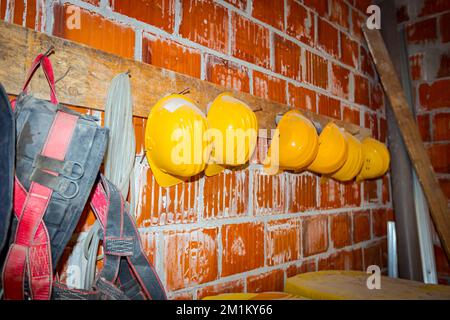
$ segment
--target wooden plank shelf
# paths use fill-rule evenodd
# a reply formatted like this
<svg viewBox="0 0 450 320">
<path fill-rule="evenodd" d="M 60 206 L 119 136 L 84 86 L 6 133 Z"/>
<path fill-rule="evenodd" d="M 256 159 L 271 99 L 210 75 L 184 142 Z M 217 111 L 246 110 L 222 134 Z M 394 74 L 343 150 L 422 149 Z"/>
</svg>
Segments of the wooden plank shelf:
<svg viewBox="0 0 450 320">
<path fill-rule="evenodd" d="M 147 117 L 151 108 L 160 98 L 169 93 L 181 92 L 189 87 L 189 97 L 195 101 L 202 110 L 206 111 L 207 106 L 218 94 L 229 90 L 209 82 L 132 60 L 123 58 L 83 45 L 35 31 L 19 26 L 0 21 L 0 81 L 5 87 L 9 94 L 19 94 L 28 69 L 36 55 L 47 51 L 52 45 L 55 49 L 55 53 L 51 58 L 54 67 L 56 80 L 65 75 L 56 85 L 58 97 L 61 103 L 69 105 L 98 110 L 103 110 L 108 87 L 111 81 L 118 73 L 130 70 L 134 108 L 134 116 Z M 245 93 L 233 92 L 236 98 L 243 100 L 255 111 L 260 128 L 267 129 L 272 129 L 276 127 L 275 119 L 277 114 L 287 112 L 290 107 L 286 105 L 264 99 Z M 305 110 L 299 110 L 307 117 L 317 124 L 323 126 L 328 122 L 332 121 L 352 134 L 363 137 L 371 135 L 370 130 L 342 121 L 337 120 Z M 37 97 L 48 99 L 48 89 L 43 74 L 39 72 L 31 84 L 31 90 Z"/>
</svg>

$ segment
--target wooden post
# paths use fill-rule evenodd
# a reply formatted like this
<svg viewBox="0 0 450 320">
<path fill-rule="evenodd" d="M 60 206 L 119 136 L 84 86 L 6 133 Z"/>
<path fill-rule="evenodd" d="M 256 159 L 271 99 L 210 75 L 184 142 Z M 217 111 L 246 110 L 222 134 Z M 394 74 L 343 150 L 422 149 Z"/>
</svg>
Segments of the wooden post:
<svg viewBox="0 0 450 320">
<path fill-rule="evenodd" d="M 447 256 L 450 260 L 450 218 L 447 199 L 440 186 L 432 166 L 431 162 L 420 135 L 419 129 L 408 105 L 406 97 L 382 37 L 378 29 L 370 30 L 365 26 L 363 26 L 363 31 L 383 85 L 385 91 L 390 101 L 392 108 L 408 152 L 409 156 L 414 167 L 427 199 L 433 221 Z"/>
</svg>

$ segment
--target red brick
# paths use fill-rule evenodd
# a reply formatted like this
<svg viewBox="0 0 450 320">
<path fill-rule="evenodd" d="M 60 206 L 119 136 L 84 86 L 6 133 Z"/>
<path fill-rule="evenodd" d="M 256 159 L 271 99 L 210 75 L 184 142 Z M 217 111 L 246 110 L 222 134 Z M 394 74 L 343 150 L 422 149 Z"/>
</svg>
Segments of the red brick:
<svg viewBox="0 0 450 320">
<path fill-rule="evenodd" d="M 330 21 L 334 22 L 346 29 L 348 29 L 350 25 L 349 24 L 349 12 L 350 14 L 349 6 L 342 0 L 333 0 L 335 1 L 330 1 L 331 6 L 330 11 Z"/>
<path fill-rule="evenodd" d="M 287 187 L 286 174 L 269 175 L 255 170 L 253 180 L 253 204 L 254 214 L 259 215 L 268 215 L 285 213 L 286 209 L 286 195 L 285 191 Z"/>
<path fill-rule="evenodd" d="M 333 242 L 335 248 L 341 248 L 346 246 L 351 245 L 352 240 L 351 235 L 351 216 L 346 213 L 344 214 L 338 214 L 330 216 L 330 231 L 331 239 Z"/>
<path fill-rule="evenodd" d="M 179 292 L 175 293 L 171 293 L 169 297 L 170 300 L 185 300 L 183 301 L 189 300 L 193 300 L 193 296 L 192 292 Z"/>
<path fill-rule="evenodd" d="M 328 89 L 328 60 L 309 51 L 305 51 L 306 59 L 306 65 L 304 74 L 305 76 L 305 81 L 315 86 L 319 87 L 323 89 Z"/>
<path fill-rule="evenodd" d="M 449 201 L 450 199 L 450 179 L 439 179 L 440 187 L 441 185 L 442 190 Z"/>
<path fill-rule="evenodd" d="M 206 80 L 217 84 L 232 90 L 249 93 L 250 90 L 248 70 L 246 67 L 241 66 L 220 58 L 214 56 L 208 55 L 206 66 Z"/>
<path fill-rule="evenodd" d="M 0 0 L 0 19 L 4 20 L 5 19 L 7 3 L 7 0 Z"/>
<path fill-rule="evenodd" d="M 384 92 L 382 87 L 380 83 L 376 82 L 378 83 L 370 83 L 370 108 L 375 111 L 383 108 L 384 106 Z"/>
<path fill-rule="evenodd" d="M 433 122 L 433 129 L 434 127 L 433 133 L 434 133 L 433 137 L 434 141 L 441 141 L 450 140 L 450 113 L 440 113 L 435 115 Z"/>
<path fill-rule="evenodd" d="M 360 122 L 360 111 L 357 109 L 348 107 L 348 106 L 343 105 L 342 107 L 343 113 L 343 121 L 353 123 L 359 126 Z"/>
<path fill-rule="evenodd" d="M 358 66 L 359 52 L 359 47 L 360 47 L 357 42 L 353 40 L 345 34 L 341 32 L 341 58 L 342 62 L 350 66 L 355 68 Z"/>
<path fill-rule="evenodd" d="M 137 0 L 133 1 L 125 0 L 115 0 L 111 2 L 112 9 L 117 12 L 127 16 L 162 29 L 170 33 L 173 32 L 175 17 L 174 10 L 174 0 Z"/>
<path fill-rule="evenodd" d="M 373 0 L 354 0 L 352 1 L 354 6 L 363 13 L 365 14 L 367 10 L 368 6 L 370 6 L 373 2 Z"/>
<path fill-rule="evenodd" d="M 441 38 L 444 43 L 450 42 L 450 13 L 445 13 L 447 14 L 442 15 L 440 19 L 440 24 Z"/>
<path fill-rule="evenodd" d="M 361 204 L 361 183 L 357 182 L 347 182 L 342 184 L 343 188 L 343 206 L 348 207 L 359 207 Z"/>
<path fill-rule="evenodd" d="M 388 204 L 390 201 L 390 190 L 389 186 L 390 186 L 389 176 L 387 175 L 385 175 L 382 179 L 382 203 L 384 204 Z"/>
<path fill-rule="evenodd" d="M 218 273 L 218 258 L 217 254 L 218 248 L 217 240 L 218 228 L 211 229 L 197 229 L 185 231 L 168 231 L 164 232 L 165 243 L 164 244 L 164 263 L 166 275 L 167 289 L 171 290 L 175 290 L 183 288 L 187 286 L 204 283 L 217 279 Z"/>
<path fill-rule="evenodd" d="M 367 211 L 361 211 L 353 213 L 353 241 L 355 244 L 360 242 L 369 240 L 371 236 L 370 233 L 370 213 Z"/>
<path fill-rule="evenodd" d="M 379 119 L 379 141 L 385 143 L 387 142 L 388 129 L 387 126 L 387 121 L 385 118 L 381 117 Z"/>
<path fill-rule="evenodd" d="M 244 292 L 244 282 L 243 278 L 238 280 L 230 281 L 229 282 L 221 283 L 214 285 L 210 285 L 197 290 L 197 299 L 199 300 L 204 298 L 205 297 L 228 293 L 239 293 Z"/>
<path fill-rule="evenodd" d="M 450 265 L 444 250 L 443 250 L 441 246 L 435 245 L 434 246 L 434 252 L 436 259 L 436 268 L 437 272 L 441 275 L 450 276 Z"/>
<path fill-rule="evenodd" d="M 286 104 L 286 81 L 254 70 L 253 75 L 253 94 L 262 98 Z"/>
<path fill-rule="evenodd" d="M 341 119 L 341 108 L 340 101 L 336 99 L 323 95 L 319 94 L 318 110 L 319 114 L 325 115 L 339 120 Z"/>
<path fill-rule="evenodd" d="M 289 96 L 289 105 L 297 109 L 302 109 L 309 110 L 313 112 L 317 112 L 317 105 L 316 92 L 305 88 L 296 86 L 290 83 L 288 84 Z"/>
<path fill-rule="evenodd" d="M 356 251 L 351 251 L 344 250 L 334 253 L 325 258 L 321 258 L 318 263 L 318 271 L 325 270 L 362 270 L 361 266 L 362 262 L 361 259 L 360 252 Z"/>
<path fill-rule="evenodd" d="M 417 124 L 419 128 L 420 133 L 423 141 L 431 141 L 430 130 L 430 115 L 428 114 L 424 114 L 420 115 L 417 115 Z"/>
<path fill-rule="evenodd" d="M 366 113 L 365 116 L 365 126 L 370 129 L 371 129 L 372 133 L 372 137 L 376 139 L 379 139 L 378 122 L 378 117 L 376 113 L 370 114 Z"/>
<path fill-rule="evenodd" d="M 150 232 L 146 231 L 144 232 L 140 232 L 140 238 L 143 250 L 146 255 L 151 263 L 155 265 L 155 259 L 157 244 L 157 234 L 154 232 Z"/>
<path fill-rule="evenodd" d="M 316 271 L 316 263 L 315 259 L 311 259 L 307 260 L 302 260 L 302 261 L 300 265 L 294 264 L 290 265 L 286 270 L 286 277 L 288 278 L 303 273 L 312 272 Z"/>
<path fill-rule="evenodd" d="M 189 48 L 170 40 L 167 40 L 149 35 L 143 37 L 142 54 L 142 58 L 143 62 L 180 73 L 186 74 L 200 79 L 201 61 L 201 56 L 198 50 Z"/>
<path fill-rule="evenodd" d="M 320 209 L 326 209 L 339 208 L 342 204 L 340 183 L 331 179 L 325 181 L 321 181 L 320 186 Z"/>
<path fill-rule="evenodd" d="M 227 2 L 242 10 L 245 10 L 247 6 L 247 0 L 224 0 Z"/>
<path fill-rule="evenodd" d="M 211 219 L 235 217 L 245 215 L 247 211 L 248 193 L 248 171 L 243 170 L 241 171 L 233 171 L 223 172 L 218 175 L 211 177 L 206 177 L 203 190 L 204 200 L 204 210 L 203 219 Z"/>
<path fill-rule="evenodd" d="M 232 18 L 232 26 L 235 31 L 234 40 L 232 46 L 232 54 L 237 58 L 268 68 L 270 64 L 270 53 L 269 34 L 269 30 L 247 19 L 240 15 L 233 13 Z"/>
<path fill-rule="evenodd" d="M 440 62 L 439 69 L 437 73 L 437 77 L 441 78 L 446 77 L 450 77 L 450 51 L 448 51 L 446 52 L 441 54 L 440 58 Z"/>
<path fill-rule="evenodd" d="M 421 106 L 427 110 L 431 110 L 441 108 L 446 108 L 450 107 L 450 80 L 440 80 L 430 84 L 424 83 L 419 86 L 419 97 Z"/>
<path fill-rule="evenodd" d="M 362 25 L 366 23 L 366 16 L 362 14 L 355 10 L 352 10 L 352 32 L 353 36 L 354 36 L 360 39 L 360 40 L 364 39 L 364 36 L 362 32 Z"/>
<path fill-rule="evenodd" d="M 418 16 L 421 17 L 430 15 L 450 10 L 450 2 L 446 0 L 424 0 L 424 2 L 421 10 Z"/>
<path fill-rule="evenodd" d="M 245 223 L 241 224 L 223 225 L 222 230 L 222 272 L 221 276 L 226 276 L 243 272 L 261 267 L 264 265 L 264 225 L 261 223 Z"/>
<path fill-rule="evenodd" d="M 313 255 L 323 252 L 327 251 L 328 247 L 328 219 L 326 215 L 318 215 L 314 216 L 304 217 L 302 220 L 302 226 L 303 256 L 307 257 Z"/>
<path fill-rule="evenodd" d="M 450 173 L 450 144 L 444 143 L 446 144 L 434 144 L 429 147 L 428 150 L 432 165 L 434 169 L 437 173 Z"/>
<path fill-rule="evenodd" d="M 267 223 L 265 236 L 266 242 L 266 264 L 270 266 L 281 264 L 291 261 L 299 260 L 301 251 L 300 244 L 300 221 L 297 219 L 284 219 L 282 220 L 271 221 Z"/>
<path fill-rule="evenodd" d="M 363 73 L 373 78 L 375 75 L 375 68 L 373 62 L 372 63 L 373 60 L 369 52 L 364 48 L 366 47 L 361 46 L 360 50 L 361 56 L 361 69 Z"/>
<path fill-rule="evenodd" d="M 372 131 L 372 137 L 376 139 L 378 139 L 378 118 L 376 113 L 371 114 L 367 112 L 365 114 L 365 120 L 364 126 Z"/>
<path fill-rule="evenodd" d="M 127 58 L 134 58 L 134 48 L 135 34 L 133 29 L 108 20 L 98 15 L 80 8 L 81 29 L 71 29 L 67 28 L 66 23 L 68 15 L 67 10 L 68 5 L 61 5 L 56 3 L 54 7 L 54 13 L 55 17 L 53 33 L 56 36 L 80 43 L 114 54 Z"/>
<path fill-rule="evenodd" d="M 418 80 L 422 79 L 423 75 L 422 67 L 423 61 L 423 54 L 416 54 L 409 57 L 410 71 L 412 81 L 413 80 Z"/>
<path fill-rule="evenodd" d="M 25 10 L 25 2 L 22 0 L 13 0 L 11 1 L 10 2 L 10 18 L 14 24 L 23 25 L 24 16 Z"/>
<path fill-rule="evenodd" d="M 215 50 L 223 52 L 227 52 L 228 46 L 228 14 L 227 9 L 211 1 L 203 0 L 183 0 L 182 3 L 183 10 L 182 15 L 182 19 L 179 32 L 182 37 L 187 38 L 195 42 Z"/>
<path fill-rule="evenodd" d="M 323 50 L 331 55 L 335 56 L 339 56 L 339 45 L 338 30 L 325 20 L 318 18 L 318 42 L 320 46 Z"/>
<path fill-rule="evenodd" d="M 364 203 L 368 204 L 373 203 L 379 203 L 378 194 L 378 190 L 377 181 L 375 180 L 366 180 L 362 183 L 364 183 Z"/>
<path fill-rule="evenodd" d="M 381 237 L 382 237 L 387 235 L 387 214 L 386 209 L 376 209 L 372 210 L 372 218 L 373 232 L 374 236 Z"/>
<path fill-rule="evenodd" d="M 272 26 L 281 30 L 284 30 L 284 1 L 262 0 L 253 0 L 252 9 L 252 16 Z"/>
<path fill-rule="evenodd" d="M 296 38 L 301 41 L 309 45 L 313 44 L 315 40 L 315 24 L 314 15 L 311 11 L 307 9 L 301 4 L 293 0 L 288 0 L 288 11 L 286 12 L 287 20 L 286 33 L 291 36 Z"/>
<path fill-rule="evenodd" d="M 350 71 L 347 69 L 338 65 L 333 63 L 332 66 L 331 81 L 331 85 L 332 93 L 337 96 L 347 99 L 349 98 L 349 81 Z"/>
<path fill-rule="evenodd" d="M 437 25 L 436 18 L 433 18 L 425 20 L 408 25 L 406 29 L 407 37 L 408 42 L 412 44 L 427 43 L 425 42 L 435 41 L 437 38 Z"/>
<path fill-rule="evenodd" d="M 305 5 L 314 10 L 318 13 L 318 15 L 323 17 L 327 15 L 328 11 L 328 1 L 318 0 L 305 0 L 303 1 Z"/>
<path fill-rule="evenodd" d="M 354 82 L 355 86 L 354 97 L 354 101 L 359 104 L 366 105 L 364 106 L 369 106 L 370 103 L 369 98 L 369 83 L 367 78 L 354 74 Z"/>
<path fill-rule="evenodd" d="M 300 80 L 300 58 L 301 50 L 299 46 L 292 42 L 276 34 L 274 36 L 275 58 L 275 71 L 283 75 L 296 80 Z"/>
<path fill-rule="evenodd" d="M 355 249 L 352 251 L 353 257 L 353 270 L 365 271 L 365 269 L 363 267 L 363 253 L 362 248 L 358 248 L 360 249 Z"/>
<path fill-rule="evenodd" d="M 146 119 L 138 117 L 133 117 L 133 125 L 135 134 L 136 148 L 136 154 L 141 155 L 145 152 L 145 147 L 144 145 L 145 137 Z"/>
<path fill-rule="evenodd" d="M 140 197 L 136 217 L 136 222 L 139 227 L 145 227 L 170 224 L 191 223 L 197 221 L 197 217 L 198 203 L 197 199 L 199 192 L 199 180 L 194 178 L 187 182 L 168 188 L 163 188 L 158 185 L 151 172 L 148 166 L 145 166 L 140 173 L 140 182 L 139 191 Z"/>
<path fill-rule="evenodd" d="M 317 208 L 317 202 L 316 198 L 317 188 L 317 180 L 316 176 L 312 175 L 302 174 L 289 174 L 289 182 L 290 190 L 289 205 L 288 209 L 290 213 L 295 213 L 302 212 Z"/>
<path fill-rule="evenodd" d="M 369 266 L 374 265 L 378 266 L 383 269 L 382 252 L 382 248 L 381 243 L 377 242 L 379 243 L 372 244 L 365 248 L 363 248 L 364 256 L 364 264 L 366 270 Z"/>
<path fill-rule="evenodd" d="M 409 20 L 408 8 L 407 5 L 403 5 L 399 7 L 398 7 L 396 11 L 397 23 L 399 23 L 404 22 Z"/>
<path fill-rule="evenodd" d="M 275 270 L 269 272 L 257 275 L 247 277 L 247 292 L 251 293 L 274 292 L 282 292 L 284 288 L 284 270 Z"/>
</svg>

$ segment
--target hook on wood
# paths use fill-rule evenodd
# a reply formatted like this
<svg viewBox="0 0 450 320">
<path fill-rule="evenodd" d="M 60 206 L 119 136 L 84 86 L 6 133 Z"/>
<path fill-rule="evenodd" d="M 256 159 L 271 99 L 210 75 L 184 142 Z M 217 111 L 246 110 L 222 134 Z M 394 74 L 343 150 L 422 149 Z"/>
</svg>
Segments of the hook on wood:
<svg viewBox="0 0 450 320">
<path fill-rule="evenodd" d="M 52 54 L 55 53 L 55 49 L 53 45 L 51 45 L 49 49 L 44 53 L 44 56 L 48 57 Z"/>
</svg>

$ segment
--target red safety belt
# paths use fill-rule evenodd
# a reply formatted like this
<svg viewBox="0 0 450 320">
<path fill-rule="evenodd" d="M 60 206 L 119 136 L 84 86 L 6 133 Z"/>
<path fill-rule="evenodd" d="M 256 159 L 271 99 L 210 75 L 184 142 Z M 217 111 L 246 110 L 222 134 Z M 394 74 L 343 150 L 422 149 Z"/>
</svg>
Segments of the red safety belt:
<svg viewBox="0 0 450 320">
<path fill-rule="evenodd" d="M 52 283 L 52 262 L 49 236 L 43 221 L 43 218 L 52 195 L 53 190 L 32 181 L 28 194 L 16 177 L 14 195 L 14 208 L 15 214 L 18 219 L 18 223 L 13 244 L 11 245 L 6 259 L 2 277 L 3 281 L 5 299 L 13 299 L 18 300 L 24 298 L 25 274 L 28 278 L 31 298 L 39 300 L 50 299 Z M 42 155 L 63 161 L 70 143 L 78 118 L 77 116 L 58 111 L 56 115 L 42 151 Z M 23 89 L 25 93 L 32 76 L 41 64 L 43 67 L 44 73 L 51 89 L 51 102 L 57 104 L 53 71 L 50 60 L 44 55 L 39 55 L 34 62 Z M 54 172 L 46 171 L 51 174 L 58 175 Z"/>
</svg>

